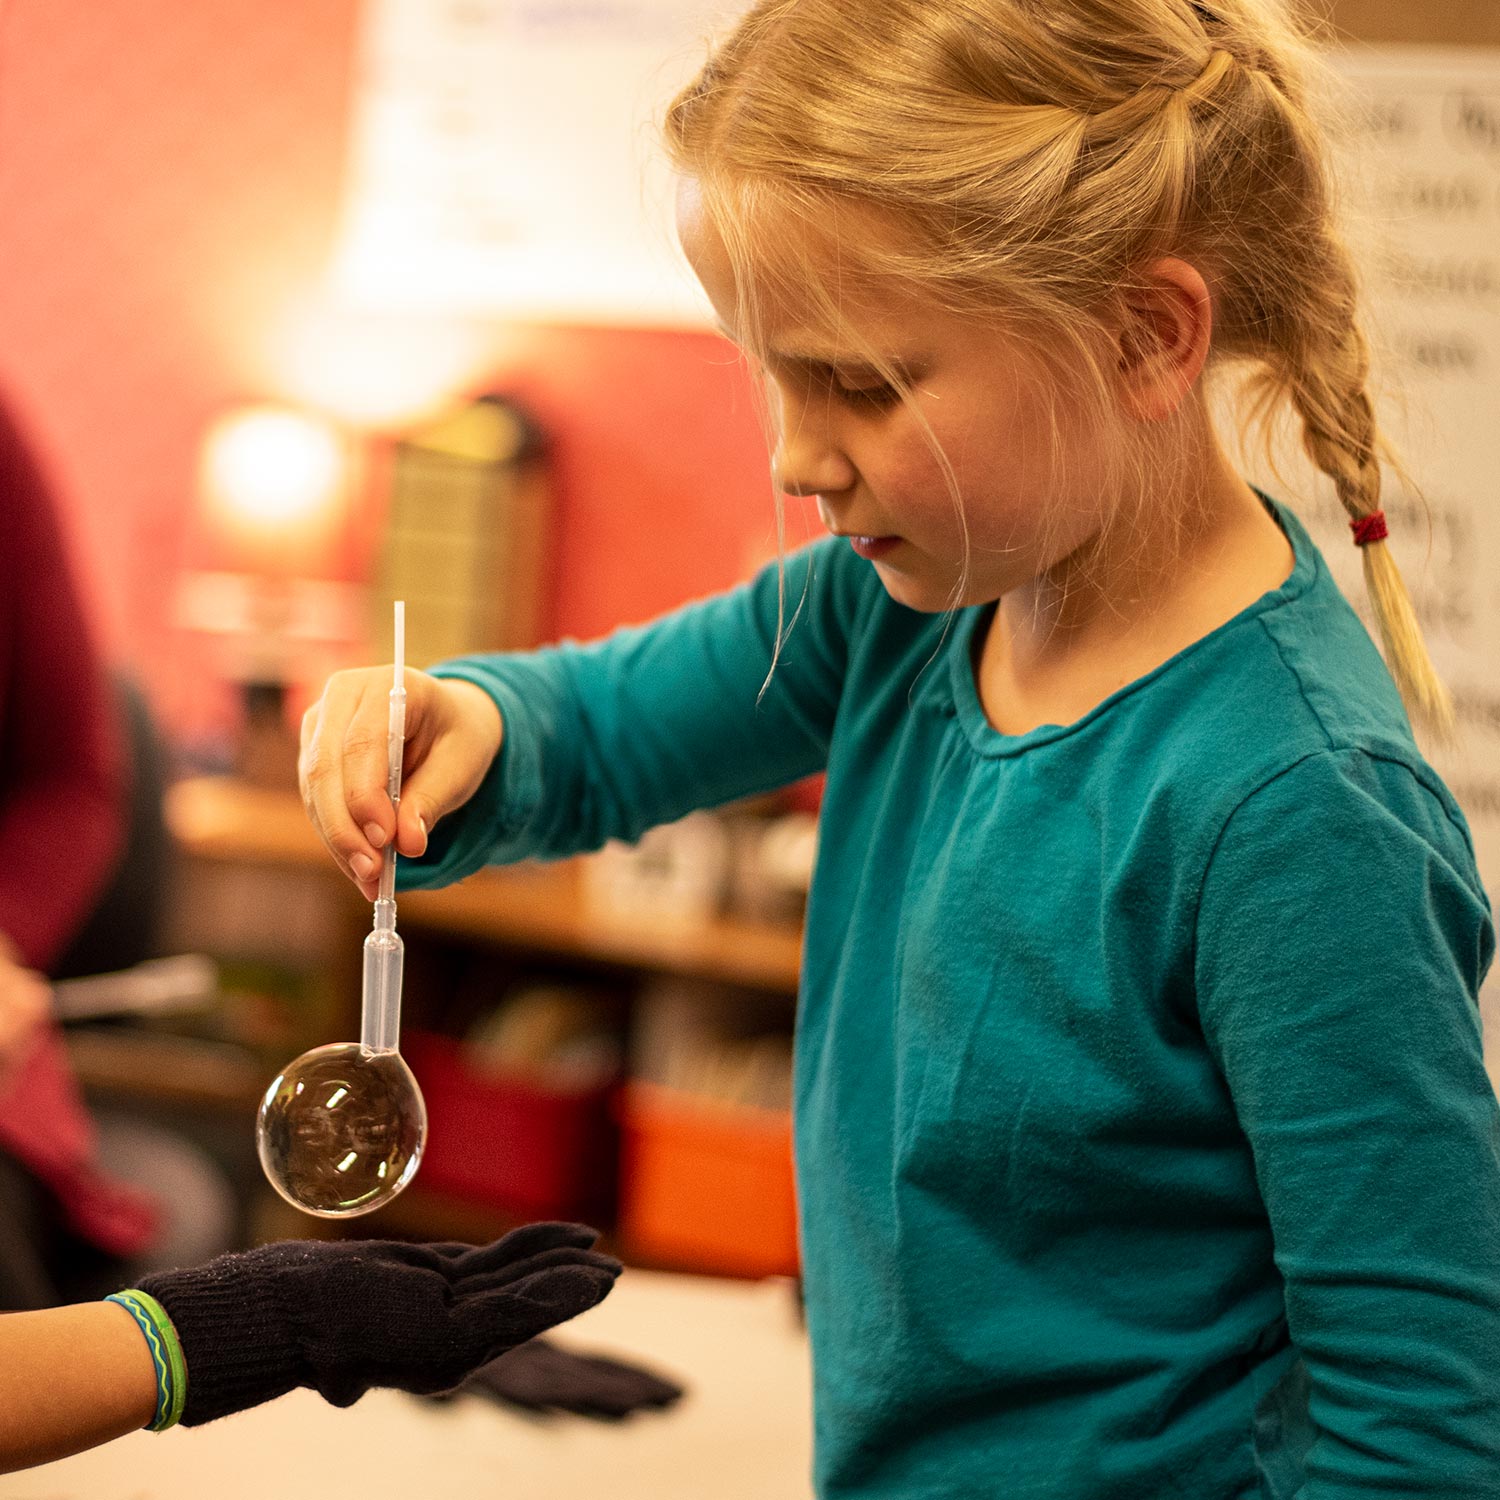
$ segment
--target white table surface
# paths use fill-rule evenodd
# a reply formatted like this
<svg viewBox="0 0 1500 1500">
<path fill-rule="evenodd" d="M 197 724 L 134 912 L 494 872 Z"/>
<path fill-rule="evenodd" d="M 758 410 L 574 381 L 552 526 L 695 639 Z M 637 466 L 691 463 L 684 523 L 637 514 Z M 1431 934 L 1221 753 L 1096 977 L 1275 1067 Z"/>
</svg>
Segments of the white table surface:
<svg viewBox="0 0 1500 1500">
<path fill-rule="evenodd" d="M 810 1495 L 810 1378 L 806 1341 L 795 1319 L 791 1290 L 785 1282 L 748 1283 L 628 1271 L 607 1301 L 556 1333 L 557 1341 L 654 1365 L 689 1387 L 677 1407 L 611 1424 L 573 1417 L 535 1418 L 472 1397 L 438 1407 L 391 1391 L 374 1391 L 346 1411 L 333 1408 L 301 1389 L 269 1405 L 200 1428 L 137 1434 L 48 1466 L 0 1477 L 2 1500 L 436 1500 L 549 1500 L 603 1497 L 616 1500 L 806 1500 Z"/>
</svg>

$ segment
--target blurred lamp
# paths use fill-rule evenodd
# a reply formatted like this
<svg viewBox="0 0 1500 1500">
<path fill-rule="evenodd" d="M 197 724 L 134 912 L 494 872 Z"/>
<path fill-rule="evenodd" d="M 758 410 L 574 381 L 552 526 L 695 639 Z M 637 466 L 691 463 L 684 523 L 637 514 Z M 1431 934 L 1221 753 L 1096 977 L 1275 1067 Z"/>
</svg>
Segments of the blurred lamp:
<svg viewBox="0 0 1500 1500">
<path fill-rule="evenodd" d="M 217 639 L 221 674 L 240 688 L 243 722 L 238 768 L 252 780 L 284 783 L 294 778 L 295 746 L 289 739 L 285 713 L 286 691 L 295 682 L 321 681 L 360 635 L 364 596 L 359 586 L 333 578 L 355 487 L 355 444 L 344 430 L 318 414 L 285 405 L 261 404 L 234 409 L 215 420 L 204 434 L 198 472 L 200 514 L 208 547 L 220 568 L 187 572 L 178 583 L 178 624 Z"/>
<path fill-rule="evenodd" d="M 292 408 L 263 405 L 234 410 L 215 421 L 205 436 L 200 459 L 200 487 L 210 523 L 239 565 L 281 574 L 304 571 L 317 564 L 317 554 L 327 549 L 345 510 L 351 465 L 348 439 L 337 427 L 322 418 Z"/>
</svg>

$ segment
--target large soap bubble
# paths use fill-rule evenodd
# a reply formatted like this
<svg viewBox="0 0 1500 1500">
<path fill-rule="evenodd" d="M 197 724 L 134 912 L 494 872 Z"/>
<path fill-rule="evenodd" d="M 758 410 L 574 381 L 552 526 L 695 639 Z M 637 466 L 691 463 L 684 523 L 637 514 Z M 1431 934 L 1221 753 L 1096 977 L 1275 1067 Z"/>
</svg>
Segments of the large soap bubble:
<svg viewBox="0 0 1500 1500">
<path fill-rule="evenodd" d="M 273 1080 L 262 1100 L 257 1117 L 257 1146 L 265 1175 L 279 1194 L 298 1209 L 323 1217 L 350 1217 L 373 1211 L 393 1199 L 407 1186 L 419 1167 L 426 1134 L 426 1107 L 417 1081 L 398 1051 L 370 1049 L 356 1042 L 321 1046 L 299 1056 Z"/>
</svg>

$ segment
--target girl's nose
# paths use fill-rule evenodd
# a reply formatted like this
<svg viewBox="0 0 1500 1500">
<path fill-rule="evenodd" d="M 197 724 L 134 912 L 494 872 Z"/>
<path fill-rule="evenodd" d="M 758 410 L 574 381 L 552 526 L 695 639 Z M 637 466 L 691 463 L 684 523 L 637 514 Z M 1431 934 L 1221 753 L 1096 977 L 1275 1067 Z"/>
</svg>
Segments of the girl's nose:
<svg viewBox="0 0 1500 1500">
<path fill-rule="evenodd" d="M 789 429 L 784 427 L 779 437 L 772 461 L 773 482 L 785 494 L 802 497 L 839 492 L 852 487 L 856 474 L 849 460 L 817 424 L 804 421 Z"/>
</svg>

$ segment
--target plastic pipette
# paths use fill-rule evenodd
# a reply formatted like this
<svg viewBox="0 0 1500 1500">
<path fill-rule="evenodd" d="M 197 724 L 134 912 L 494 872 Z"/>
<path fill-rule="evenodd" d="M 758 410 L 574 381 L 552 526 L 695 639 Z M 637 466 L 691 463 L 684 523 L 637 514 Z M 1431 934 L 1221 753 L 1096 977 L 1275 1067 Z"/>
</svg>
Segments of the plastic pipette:
<svg viewBox="0 0 1500 1500">
<path fill-rule="evenodd" d="M 404 943 L 396 931 L 395 874 L 397 858 L 394 835 L 386 848 L 374 908 L 374 926 L 364 943 L 361 1046 L 370 1052 L 398 1051 L 404 954 Z M 395 676 L 389 695 L 388 734 L 388 795 L 399 817 L 407 697 L 404 686 L 404 601 L 395 601 Z"/>
<path fill-rule="evenodd" d="M 418 1170 L 425 1144 L 427 1116 L 420 1086 L 398 1051 L 404 946 L 397 933 L 394 888 L 396 856 L 394 838 L 386 848 L 374 911 L 374 927 L 364 943 L 361 1042 L 332 1043 L 306 1051 L 278 1074 L 263 1096 L 257 1116 L 257 1149 L 268 1181 L 290 1204 L 320 1217 L 341 1218 L 370 1212 L 400 1193 Z M 392 803 L 399 808 L 405 724 L 404 655 L 404 605 L 395 604 L 395 676 L 389 699 L 387 787 Z"/>
</svg>

